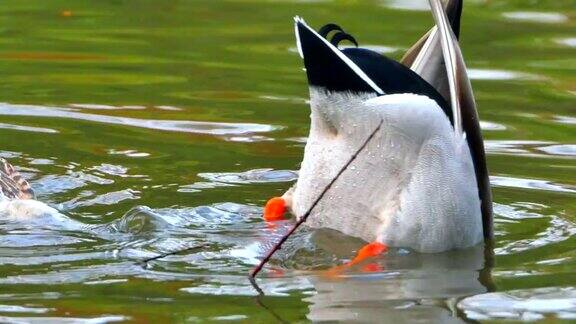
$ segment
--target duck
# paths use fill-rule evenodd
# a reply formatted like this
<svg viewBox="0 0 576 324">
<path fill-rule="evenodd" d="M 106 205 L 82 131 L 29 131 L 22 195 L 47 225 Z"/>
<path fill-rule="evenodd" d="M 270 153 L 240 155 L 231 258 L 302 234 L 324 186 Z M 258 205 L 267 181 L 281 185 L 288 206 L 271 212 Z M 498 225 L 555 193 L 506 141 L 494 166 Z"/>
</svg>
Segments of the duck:
<svg viewBox="0 0 576 324">
<path fill-rule="evenodd" d="M 301 17 L 294 17 L 294 27 L 298 52 L 303 60 L 307 77 L 310 99 L 310 129 L 296 183 L 281 196 L 269 199 L 265 205 L 263 216 L 267 222 L 283 220 L 287 212 L 299 219 L 308 211 L 306 226 L 313 228 L 328 228 L 367 242 L 349 264 L 354 264 L 386 252 L 389 247 L 406 248 L 422 253 L 436 253 L 473 247 L 493 238 L 492 198 L 481 130 L 474 96 L 459 43 L 463 0 L 429 0 L 435 25 L 411 47 L 399 62 L 371 50 L 359 47 L 356 39 L 337 24 L 330 23 L 315 31 Z M 376 128 L 375 135 L 343 173 L 338 174 L 350 158 Z M 330 188 L 311 212 L 310 207 L 329 184 Z M 344 40 L 356 46 L 339 47 Z M 338 176 L 334 184 L 329 183 Z"/>
<path fill-rule="evenodd" d="M 42 215 L 60 215 L 57 210 L 38 200 L 36 200 L 34 191 L 30 185 L 15 168 L 15 167 L 4 158 L 0 158 L 0 219 L 36 222 Z"/>
<path fill-rule="evenodd" d="M 10 223 L 14 225 L 18 228 L 22 228 L 39 230 L 79 232 L 96 235 L 101 238 L 114 239 L 119 227 L 123 227 L 127 218 L 131 218 L 134 213 L 140 209 L 129 212 L 125 216 L 118 220 L 102 224 L 87 224 L 72 218 L 66 215 L 59 210 L 38 199 L 33 188 L 30 184 L 14 166 L 4 158 L 0 158 L 0 223 Z"/>
</svg>

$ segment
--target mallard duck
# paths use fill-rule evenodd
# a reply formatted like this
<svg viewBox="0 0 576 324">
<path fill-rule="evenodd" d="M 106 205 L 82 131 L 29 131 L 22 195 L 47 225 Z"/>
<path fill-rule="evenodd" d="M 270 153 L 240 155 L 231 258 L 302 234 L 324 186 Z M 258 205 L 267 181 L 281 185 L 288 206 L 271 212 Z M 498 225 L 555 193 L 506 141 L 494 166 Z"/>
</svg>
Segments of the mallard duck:
<svg viewBox="0 0 576 324">
<path fill-rule="evenodd" d="M 306 225 L 315 228 L 329 228 L 369 242 L 358 254 L 352 263 L 383 253 L 389 247 L 409 248 L 419 252 L 432 253 L 474 246 L 492 237 L 492 202 L 484 149 L 474 97 L 458 41 L 463 0 L 448 0 L 445 7 L 440 0 L 429 0 L 436 25 L 413 46 L 399 63 L 371 50 L 359 47 L 339 48 L 339 42 L 347 40 L 357 45 L 356 39 L 338 25 L 328 24 L 316 31 L 297 16 L 294 25 L 298 50 L 304 61 L 310 92 L 311 124 L 297 183 L 282 196 L 270 199 L 264 208 L 264 218 L 269 221 L 281 219 L 286 210 L 300 218 L 376 126 L 382 121 L 381 129 L 365 149 L 335 183 L 309 216 Z"/>
<path fill-rule="evenodd" d="M 38 216 L 46 214 L 58 214 L 58 211 L 42 202 L 34 199 L 34 194 L 33 190 L 29 184 L 13 166 L 4 159 L 0 157 L 0 219 L 28 219 L 35 220 Z"/>
</svg>

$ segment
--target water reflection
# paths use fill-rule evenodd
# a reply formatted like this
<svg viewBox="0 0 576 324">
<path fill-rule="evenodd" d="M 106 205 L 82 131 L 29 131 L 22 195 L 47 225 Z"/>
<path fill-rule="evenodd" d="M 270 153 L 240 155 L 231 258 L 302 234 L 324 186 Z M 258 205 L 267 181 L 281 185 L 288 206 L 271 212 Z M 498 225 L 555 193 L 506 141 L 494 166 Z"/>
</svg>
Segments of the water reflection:
<svg viewBox="0 0 576 324">
<path fill-rule="evenodd" d="M 470 249 L 437 254 L 401 253 L 392 253 L 385 256 L 378 263 L 385 271 L 373 274 L 351 275 L 336 279 L 319 276 L 310 279 L 317 293 L 305 300 L 311 303 L 308 318 L 313 321 L 339 321 L 380 322 L 384 317 L 388 321 L 412 322 L 424 318 L 428 321 L 437 322 L 460 322 L 455 304 L 463 296 L 475 295 L 489 291 L 492 286 L 490 273 L 491 261 L 485 259 L 484 245 Z"/>
</svg>

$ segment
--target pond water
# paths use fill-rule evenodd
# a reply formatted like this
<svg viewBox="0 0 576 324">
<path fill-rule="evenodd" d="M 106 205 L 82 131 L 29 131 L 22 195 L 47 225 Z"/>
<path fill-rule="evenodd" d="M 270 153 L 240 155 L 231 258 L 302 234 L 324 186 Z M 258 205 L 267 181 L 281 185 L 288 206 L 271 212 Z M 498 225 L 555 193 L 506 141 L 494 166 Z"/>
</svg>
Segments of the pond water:
<svg viewBox="0 0 576 324">
<path fill-rule="evenodd" d="M 296 178 L 309 125 L 306 78 L 294 44 L 292 17 L 299 14 L 315 27 L 331 21 L 343 25 L 362 44 L 397 58 L 433 23 L 424 0 L 332 1 L 237 0 L 221 1 L 63 1 L 22 0 L 6 2 L 0 10 L 0 155 L 18 166 L 42 200 L 62 211 L 59 217 L 19 222 L 0 220 L 0 322 L 136 322 L 187 321 L 296 322 L 333 320 L 450 322 L 504 320 L 576 320 L 576 2 L 572 0 L 466 0 L 462 34 L 462 46 L 478 102 L 487 149 L 495 204 L 495 242 L 491 246 L 428 256 L 396 248 L 367 267 L 354 268 L 337 278 L 326 276 L 322 270 L 347 261 L 363 243 L 334 232 L 303 229 L 291 239 L 257 281 L 266 294 L 258 299 L 246 276 L 273 241 L 285 232 L 290 220 L 271 227 L 261 222 L 261 206 L 269 197 L 283 193 Z M 182 253 L 144 263 L 145 259 L 181 249 Z"/>
</svg>

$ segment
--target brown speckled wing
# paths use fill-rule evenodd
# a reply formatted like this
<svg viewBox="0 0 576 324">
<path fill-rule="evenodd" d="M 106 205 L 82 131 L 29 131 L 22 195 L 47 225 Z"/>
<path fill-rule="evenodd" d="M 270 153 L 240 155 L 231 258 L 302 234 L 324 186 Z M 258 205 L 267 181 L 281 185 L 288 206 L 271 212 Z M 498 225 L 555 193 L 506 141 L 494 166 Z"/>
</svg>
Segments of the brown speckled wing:
<svg viewBox="0 0 576 324">
<path fill-rule="evenodd" d="M 34 199 L 34 192 L 29 184 L 14 167 L 5 160 L 0 157 L 0 190 L 4 196 L 10 199 Z"/>
</svg>

